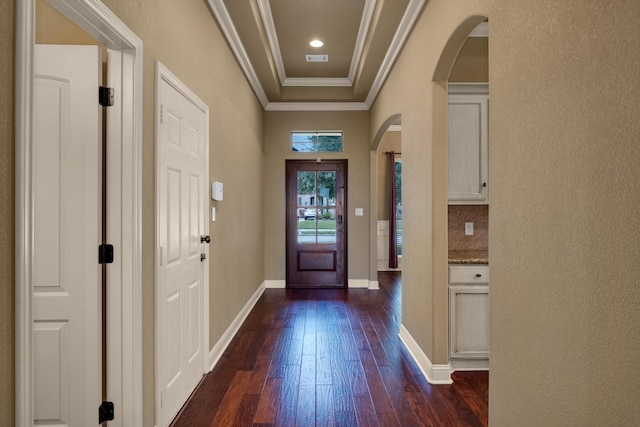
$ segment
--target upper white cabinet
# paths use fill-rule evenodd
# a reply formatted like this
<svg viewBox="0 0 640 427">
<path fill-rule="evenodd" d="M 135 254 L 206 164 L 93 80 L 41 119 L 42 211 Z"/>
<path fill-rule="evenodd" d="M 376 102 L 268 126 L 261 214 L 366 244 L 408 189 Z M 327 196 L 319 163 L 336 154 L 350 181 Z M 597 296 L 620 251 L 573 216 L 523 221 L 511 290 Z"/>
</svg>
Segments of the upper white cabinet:
<svg viewBox="0 0 640 427">
<path fill-rule="evenodd" d="M 450 84 L 448 100 L 448 196 L 449 204 L 489 204 L 488 189 L 488 84 Z"/>
</svg>

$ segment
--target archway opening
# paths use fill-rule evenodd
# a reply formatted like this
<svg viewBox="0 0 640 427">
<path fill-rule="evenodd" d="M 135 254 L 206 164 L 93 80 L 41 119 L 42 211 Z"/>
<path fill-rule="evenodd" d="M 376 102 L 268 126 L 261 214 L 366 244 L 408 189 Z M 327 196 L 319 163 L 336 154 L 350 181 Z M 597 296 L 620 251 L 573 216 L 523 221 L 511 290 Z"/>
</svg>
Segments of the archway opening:
<svg viewBox="0 0 640 427">
<path fill-rule="evenodd" d="M 372 213 L 370 228 L 370 279 L 371 283 L 377 283 L 378 271 L 401 271 L 402 235 L 402 226 L 397 226 L 402 214 L 401 195 L 401 140 L 402 120 L 400 114 L 393 114 L 381 125 L 372 142 L 370 153 L 370 165 L 371 173 L 370 177 L 371 199 L 370 209 Z M 389 235 L 390 178 L 389 169 L 389 154 L 392 150 L 395 154 L 394 173 L 400 168 L 400 174 L 394 174 L 393 181 L 396 185 L 393 197 L 395 209 L 396 225 L 394 229 L 396 254 L 398 253 L 397 266 L 389 267 L 390 240 Z"/>
<path fill-rule="evenodd" d="M 434 329 L 449 332 L 448 340 L 442 340 L 440 349 L 434 348 L 434 352 L 442 356 L 446 355 L 453 370 L 488 370 L 488 283 L 486 287 L 486 299 L 474 298 L 479 304 L 473 326 L 483 325 L 474 336 L 483 335 L 480 343 L 473 343 L 479 352 L 467 355 L 457 354 L 457 349 L 462 347 L 455 329 L 462 326 L 455 322 L 464 315 L 456 311 L 455 283 L 450 282 L 450 269 L 459 263 L 488 263 L 488 158 L 487 154 L 488 144 L 488 20 L 481 16 L 473 16 L 464 21 L 450 37 L 442 53 L 433 76 L 433 174 L 433 215 L 434 251 L 433 255 L 434 311 L 441 311 L 434 318 L 444 320 L 447 325 L 434 325 Z"/>
</svg>

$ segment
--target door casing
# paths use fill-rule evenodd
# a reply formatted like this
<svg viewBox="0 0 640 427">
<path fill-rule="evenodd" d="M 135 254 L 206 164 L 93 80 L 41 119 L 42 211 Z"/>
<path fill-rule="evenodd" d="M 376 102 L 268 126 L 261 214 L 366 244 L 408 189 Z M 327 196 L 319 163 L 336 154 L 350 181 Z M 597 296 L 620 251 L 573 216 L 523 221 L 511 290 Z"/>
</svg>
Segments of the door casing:
<svg viewBox="0 0 640 427">
<path fill-rule="evenodd" d="M 116 104 L 107 112 L 108 180 L 107 204 L 108 241 L 114 245 L 116 261 L 108 266 L 107 383 L 107 396 L 116 406 L 116 418 L 109 426 L 142 426 L 142 154 L 142 42 L 132 31 L 98 0 L 47 0 L 50 4 L 109 50 L 108 84 L 116 89 Z M 30 426 L 33 415 L 32 319 L 31 272 L 33 252 L 33 205 L 31 141 L 34 36 L 35 32 L 35 3 L 31 0 L 15 0 L 16 28 L 15 87 L 15 216 L 16 220 L 15 299 L 15 384 L 15 426 Z"/>
</svg>

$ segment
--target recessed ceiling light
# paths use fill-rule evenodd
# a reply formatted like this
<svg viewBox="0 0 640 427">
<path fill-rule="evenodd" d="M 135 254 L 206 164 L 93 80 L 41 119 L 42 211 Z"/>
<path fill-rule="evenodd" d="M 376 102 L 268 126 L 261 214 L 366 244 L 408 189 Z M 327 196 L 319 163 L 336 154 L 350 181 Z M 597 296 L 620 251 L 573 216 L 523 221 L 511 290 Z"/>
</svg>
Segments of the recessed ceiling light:
<svg viewBox="0 0 640 427">
<path fill-rule="evenodd" d="M 310 45 L 313 47 L 322 47 L 324 43 L 320 40 L 316 39 L 310 42 Z"/>
</svg>

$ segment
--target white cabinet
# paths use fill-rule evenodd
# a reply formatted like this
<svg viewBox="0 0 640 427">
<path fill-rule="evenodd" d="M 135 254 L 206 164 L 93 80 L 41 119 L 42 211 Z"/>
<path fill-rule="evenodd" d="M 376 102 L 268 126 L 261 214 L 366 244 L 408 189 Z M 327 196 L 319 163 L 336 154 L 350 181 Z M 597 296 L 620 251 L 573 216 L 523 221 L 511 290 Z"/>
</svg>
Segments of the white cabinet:
<svg viewBox="0 0 640 427">
<path fill-rule="evenodd" d="M 489 267 L 485 265 L 451 265 L 449 269 L 449 342 L 449 350 L 452 366 L 456 369 L 488 369 L 489 347 Z M 466 359 L 476 359 L 464 363 Z"/>
<path fill-rule="evenodd" d="M 489 204 L 488 188 L 488 85 L 450 85 L 448 99 L 448 194 L 449 204 Z"/>
</svg>

